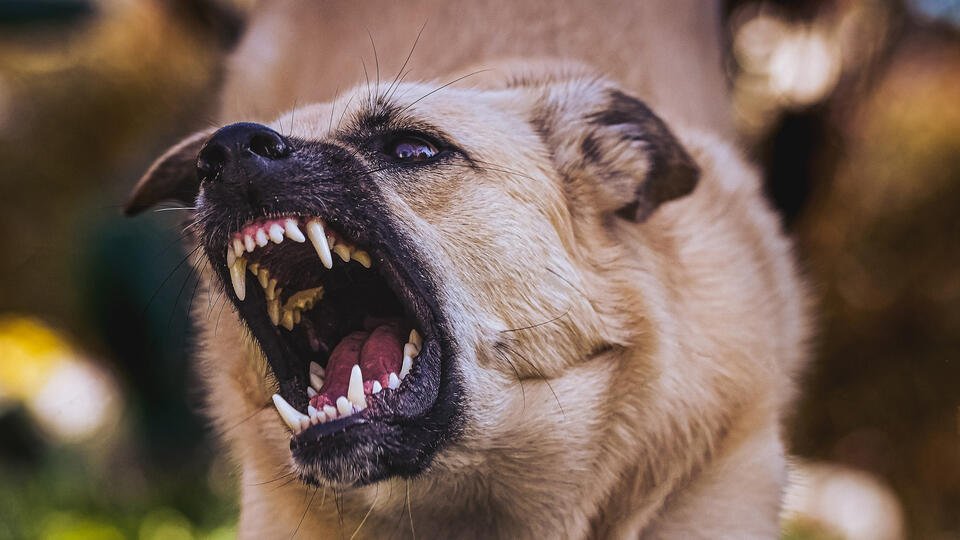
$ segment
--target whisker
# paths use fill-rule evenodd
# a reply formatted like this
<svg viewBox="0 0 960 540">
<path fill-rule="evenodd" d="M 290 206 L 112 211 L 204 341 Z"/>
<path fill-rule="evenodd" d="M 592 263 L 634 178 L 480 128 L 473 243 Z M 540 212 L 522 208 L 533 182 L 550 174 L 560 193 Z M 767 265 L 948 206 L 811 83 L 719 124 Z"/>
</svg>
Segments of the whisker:
<svg viewBox="0 0 960 540">
<path fill-rule="evenodd" d="M 260 482 L 243 484 L 249 486 L 258 486 L 270 484 L 277 481 L 284 479 L 296 474 L 296 471 L 290 471 L 285 474 L 283 474 L 271 480 Z"/>
<path fill-rule="evenodd" d="M 385 93 L 385 99 L 389 100 L 393 97 L 392 94 L 402 81 L 405 76 L 404 71 L 416 48 L 423 32 L 428 21 L 425 19 L 419 30 L 413 44 L 397 74 Z"/>
<path fill-rule="evenodd" d="M 151 296 L 144 308 L 141 314 L 141 317 L 145 316 L 151 304 L 165 285 L 169 280 L 183 264 L 185 262 L 201 247 L 199 245 L 185 255 L 175 267 L 169 272 Z"/>
<path fill-rule="evenodd" d="M 430 91 L 414 101 L 402 108 L 399 112 L 402 113 L 408 110 L 419 102 L 428 97 L 450 86 L 467 78 L 484 72 L 491 71 L 491 69 L 482 69 L 467 74 L 457 78 Z"/>
<path fill-rule="evenodd" d="M 522 360 L 532 369 L 537 372 L 539 379 L 545 383 L 553 396 L 565 421 L 566 419 L 565 412 L 556 393 L 549 380 L 545 375 L 540 368 L 527 359 L 524 355 L 505 342 L 505 347 L 513 354 Z"/>
<path fill-rule="evenodd" d="M 297 534 L 313 501 L 316 494 L 319 488 L 314 488 L 313 492 L 310 497 L 309 501 L 306 506 L 303 512 L 296 528 L 290 538 L 294 538 Z"/>
<path fill-rule="evenodd" d="M 354 539 L 361 529 L 364 524 L 371 513 L 376 504 L 379 497 L 379 483 L 376 487 L 375 497 L 370 507 L 362 519 L 356 530 L 353 533 L 350 538 L 350 540 L 354 540 Z"/>
<path fill-rule="evenodd" d="M 167 207 L 163 208 L 158 208 L 151 210 L 154 212 L 181 211 L 186 210 L 196 210 L 196 207 Z"/>
<path fill-rule="evenodd" d="M 415 540 L 416 536 L 413 519 L 412 512 L 410 497 L 409 484 L 409 479 L 405 479 L 406 487 L 406 503 L 410 526 L 411 534 L 412 538 Z"/>
<path fill-rule="evenodd" d="M 527 326 L 502 330 L 501 329 L 500 333 L 505 333 L 523 331 L 528 330 L 549 324 L 556 322 L 569 314 L 570 310 L 569 309 L 561 314 L 546 321 L 541 322 L 537 323 Z"/>
</svg>

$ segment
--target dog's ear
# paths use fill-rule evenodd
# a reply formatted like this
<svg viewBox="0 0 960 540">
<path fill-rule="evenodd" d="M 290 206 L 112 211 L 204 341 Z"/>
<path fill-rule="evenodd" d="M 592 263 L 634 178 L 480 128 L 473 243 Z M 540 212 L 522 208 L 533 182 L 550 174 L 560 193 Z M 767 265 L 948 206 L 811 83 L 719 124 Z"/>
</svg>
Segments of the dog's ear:
<svg viewBox="0 0 960 540">
<path fill-rule="evenodd" d="M 558 170 L 568 181 L 574 183 L 573 192 L 591 191 L 599 209 L 635 221 L 644 221 L 662 204 L 692 193 L 698 181 L 701 170 L 664 122 L 641 101 L 602 81 L 565 81 L 548 86 L 533 121 L 552 153 Z"/>
<path fill-rule="evenodd" d="M 196 170 L 197 155 L 204 144 L 215 130 L 209 129 L 192 134 L 170 148 L 153 163 L 137 183 L 123 208 L 126 215 L 135 215 L 163 201 L 175 200 L 189 205 L 193 204 L 198 193 L 200 183 Z"/>
</svg>

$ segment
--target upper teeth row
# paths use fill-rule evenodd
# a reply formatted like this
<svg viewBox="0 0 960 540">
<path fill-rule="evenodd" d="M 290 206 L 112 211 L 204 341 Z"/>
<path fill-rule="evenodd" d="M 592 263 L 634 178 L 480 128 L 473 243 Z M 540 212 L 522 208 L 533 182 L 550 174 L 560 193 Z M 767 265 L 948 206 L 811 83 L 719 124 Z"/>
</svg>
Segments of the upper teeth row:
<svg viewBox="0 0 960 540">
<path fill-rule="evenodd" d="M 273 402 L 282 419 L 296 436 L 310 426 L 349 416 L 365 409 L 367 405 L 362 369 L 359 365 L 353 365 L 346 396 L 340 396 L 335 401 L 335 405 L 325 404 L 320 409 L 308 404 L 307 414 L 301 413 L 278 394 L 272 395 Z M 387 388 L 396 389 L 411 370 L 413 361 L 420 353 L 422 346 L 422 338 L 415 329 L 410 332 L 409 341 L 404 345 L 403 358 L 400 374 L 389 373 Z M 324 369 L 315 362 L 309 364 L 310 384 L 306 390 L 309 398 L 316 396 L 324 382 Z M 371 386 L 371 395 L 379 394 L 384 388 L 379 380 L 373 380 Z"/>
<path fill-rule="evenodd" d="M 366 268 L 371 268 L 372 260 L 368 252 L 358 249 L 326 232 L 323 221 L 318 218 L 313 218 L 306 222 L 305 226 L 307 233 L 305 237 L 296 218 L 285 218 L 280 220 L 270 220 L 236 233 L 226 248 L 226 260 L 235 294 L 242 302 L 245 298 L 245 270 L 247 266 L 246 253 L 251 253 L 258 247 L 265 247 L 270 241 L 278 245 L 286 238 L 302 244 L 308 237 L 323 265 L 328 269 L 332 269 L 333 261 L 331 253 L 336 253 L 343 262 L 356 261 Z"/>
</svg>

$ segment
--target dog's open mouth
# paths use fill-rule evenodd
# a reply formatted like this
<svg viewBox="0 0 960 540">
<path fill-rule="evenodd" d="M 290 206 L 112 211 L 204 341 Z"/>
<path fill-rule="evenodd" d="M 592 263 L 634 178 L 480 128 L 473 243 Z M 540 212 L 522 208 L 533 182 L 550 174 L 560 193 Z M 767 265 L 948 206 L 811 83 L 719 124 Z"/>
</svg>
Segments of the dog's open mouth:
<svg viewBox="0 0 960 540">
<path fill-rule="evenodd" d="M 225 260 L 242 315 L 262 347 L 281 385 L 281 391 L 273 399 L 280 416 L 296 436 L 314 439 L 366 420 L 404 415 L 404 401 L 396 395 L 413 388 L 425 338 L 428 342 L 433 333 L 429 322 L 418 316 L 416 307 L 407 305 L 402 298 L 414 298 L 417 293 L 390 270 L 391 265 L 378 266 L 376 259 L 364 246 L 358 246 L 316 217 L 286 216 L 250 222 L 229 236 Z M 301 389 L 283 383 L 302 380 Z"/>
</svg>

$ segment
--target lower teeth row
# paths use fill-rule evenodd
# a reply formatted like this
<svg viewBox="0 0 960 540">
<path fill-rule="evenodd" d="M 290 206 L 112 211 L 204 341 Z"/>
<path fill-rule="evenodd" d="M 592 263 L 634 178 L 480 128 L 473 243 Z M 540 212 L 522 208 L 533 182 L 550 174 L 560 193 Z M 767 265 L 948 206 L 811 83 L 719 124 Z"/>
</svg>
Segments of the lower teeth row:
<svg viewBox="0 0 960 540">
<path fill-rule="evenodd" d="M 362 371 L 359 365 L 353 365 L 347 395 L 338 397 L 335 401 L 335 405 L 324 405 L 320 410 L 308 404 L 306 415 L 297 410 L 278 394 L 273 395 L 273 402 L 281 418 L 296 436 L 311 426 L 352 415 L 365 409 L 367 404 Z M 416 330 L 411 330 L 408 343 L 404 344 L 402 365 L 399 375 L 391 372 L 388 376 L 387 388 L 396 390 L 412 369 L 414 359 L 419 355 L 422 345 L 422 338 Z M 315 362 L 311 362 L 309 367 L 311 384 L 306 390 L 309 398 L 316 396 L 323 384 L 324 369 Z M 384 389 L 379 380 L 373 380 L 371 394 L 376 395 Z"/>
</svg>

